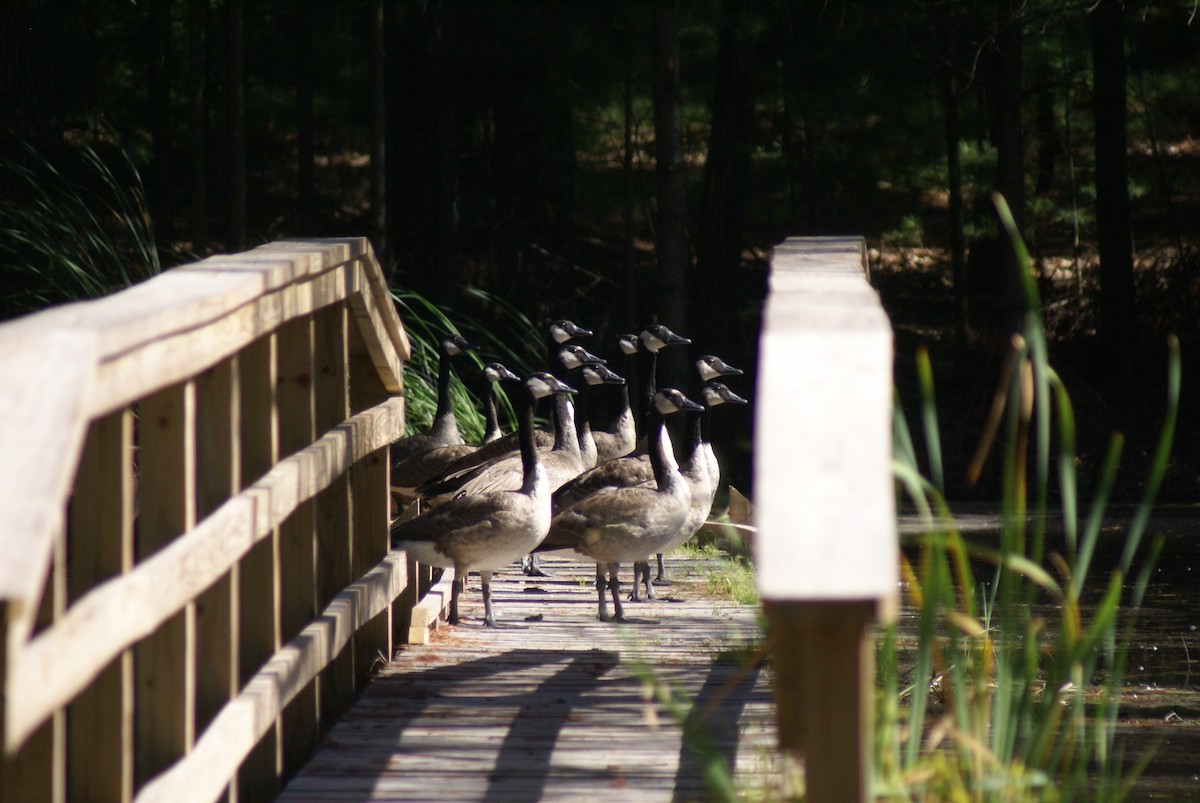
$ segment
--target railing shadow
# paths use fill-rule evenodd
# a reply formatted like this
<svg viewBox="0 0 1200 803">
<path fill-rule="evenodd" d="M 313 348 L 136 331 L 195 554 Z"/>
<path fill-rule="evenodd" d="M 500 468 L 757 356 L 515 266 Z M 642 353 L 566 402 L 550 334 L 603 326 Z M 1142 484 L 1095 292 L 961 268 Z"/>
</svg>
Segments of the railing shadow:
<svg viewBox="0 0 1200 803">
<path fill-rule="evenodd" d="M 689 713 L 682 724 L 682 737 L 672 800 L 677 802 L 696 800 L 696 779 L 704 779 L 707 793 L 712 794 L 710 773 L 725 772 L 728 778 L 733 779 L 740 738 L 739 723 L 746 705 L 753 702 L 753 691 L 760 672 L 760 664 L 756 663 L 747 669 L 739 663 L 718 657 L 711 665 L 703 686 L 697 694 Z"/>
</svg>

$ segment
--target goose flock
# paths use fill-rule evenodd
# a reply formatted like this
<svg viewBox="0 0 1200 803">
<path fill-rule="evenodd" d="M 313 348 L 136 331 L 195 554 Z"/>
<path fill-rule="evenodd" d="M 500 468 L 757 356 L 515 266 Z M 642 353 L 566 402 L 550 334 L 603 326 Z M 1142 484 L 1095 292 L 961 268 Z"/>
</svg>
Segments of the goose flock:
<svg viewBox="0 0 1200 803">
<path fill-rule="evenodd" d="M 459 623 L 459 602 L 468 572 L 480 573 L 486 626 L 497 626 L 490 593 L 492 573 L 520 561 L 526 574 L 542 574 L 538 554 L 572 554 L 595 562 L 599 620 L 625 621 L 619 574 L 622 562 L 635 567 L 629 600 L 655 599 L 654 583 L 667 583 L 661 555 L 687 542 L 707 520 L 720 480 L 720 468 L 710 442 L 712 410 L 722 405 L 748 403 L 720 380 L 743 373 L 713 354 L 697 357 L 688 390 L 658 386 L 658 352 L 690 346 L 691 341 L 658 322 L 616 339 L 624 376 L 576 341 L 594 333 L 568 320 L 557 320 L 544 330 L 549 369 L 520 378 L 500 362 L 487 362 L 475 380 L 488 427 L 480 443 L 466 443 L 459 432 L 450 399 L 451 371 L 461 374 L 458 357 L 479 348 L 454 334 L 439 343 L 437 410 L 430 430 L 400 439 L 391 445 L 393 494 L 412 507 L 391 526 L 391 545 L 427 565 L 455 570 L 449 621 Z M 507 385 L 517 416 L 517 431 L 505 435 L 500 431 L 496 386 Z M 674 446 L 665 423 L 675 415 L 683 419 L 681 444 Z M 540 428 L 534 424 L 538 404 L 548 405 L 550 425 Z M 594 414 L 593 394 L 616 394 L 603 401 L 604 421 Z M 651 559 L 657 558 L 657 576 L 651 580 Z"/>
</svg>

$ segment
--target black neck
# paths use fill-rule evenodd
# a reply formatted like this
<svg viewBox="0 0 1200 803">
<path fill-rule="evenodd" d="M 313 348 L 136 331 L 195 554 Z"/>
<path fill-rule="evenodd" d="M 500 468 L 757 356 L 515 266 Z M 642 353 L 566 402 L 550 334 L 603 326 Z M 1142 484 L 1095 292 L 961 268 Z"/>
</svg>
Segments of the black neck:
<svg viewBox="0 0 1200 803">
<path fill-rule="evenodd" d="M 656 381 L 657 352 L 643 347 L 638 353 L 640 371 L 639 376 L 641 384 L 638 395 L 643 405 L 642 413 L 638 420 L 641 430 L 638 434 L 649 434 L 649 422 L 653 415 L 654 404 L 653 398 L 657 390 Z"/>
<path fill-rule="evenodd" d="M 711 443 L 711 422 L 712 408 L 706 405 L 703 413 L 699 414 L 700 422 L 700 437 L 703 443 Z"/>
<path fill-rule="evenodd" d="M 644 433 L 644 423 L 641 416 L 641 411 L 643 407 L 643 401 L 641 395 L 641 384 L 639 360 L 639 354 L 636 352 L 626 356 L 625 366 L 626 385 L 622 388 L 624 405 L 618 413 L 626 409 L 631 410 L 634 419 L 635 431 L 640 438 Z"/>
<path fill-rule="evenodd" d="M 577 438 L 577 434 L 569 428 L 567 422 L 569 402 L 564 394 L 554 394 L 553 401 L 553 414 L 555 434 L 553 449 L 557 451 L 568 448 L 571 440 Z"/>
<path fill-rule="evenodd" d="M 439 359 L 438 390 L 436 417 L 441 417 L 452 409 L 450 393 L 450 374 L 451 368 L 450 363 L 451 357 L 443 352 Z"/>
<path fill-rule="evenodd" d="M 526 391 L 521 394 L 521 404 L 518 414 L 518 436 L 523 472 L 523 480 L 522 491 L 530 491 L 538 462 L 537 452 L 534 441 L 534 398 Z"/>
<path fill-rule="evenodd" d="M 618 388 L 619 398 L 619 403 L 609 422 L 610 430 L 625 415 L 631 412 L 631 398 L 628 384 L 623 384 Z M 635 429 L 637 425 L 635 420 Z"/>
<path fill-rule="evenodd" d="M 705 412 L 688 410 L 685 414 L 685 438 L 683 460 L 690 460 L 702 444 L 704 439 L 702 430 L 706 424 L 707 416 L 707 407 Z"/>
<path fill-rule="evenodd" d="M 589 410 L 589 404 L 588 400 L 591 392 L 591 385 L 585 381 L 580 393 L 577 395 L 574 412 L 576 434 L 579 439 L 583 439 L 586 433 L 590 431 Z"/>
<path fill-rule="evenodd" d="M 658 486 L 661 487 L 667 470 L 665 451 L 663 443 L 663 433 L 664 417 L 655 406 L 651 405 L 649 410 L 647 438 L 647 450 L 654 477 Z"/>
<path fill-rule="evenodd" d="M 484 394 L 484 408 L 486 423 L 486 427 L 483 439 L 484 444 L 488 442 L 499 434 L 500 429 L 498 415 L 498 406 L 494 387 L 488 387 Z"/>
</svg>

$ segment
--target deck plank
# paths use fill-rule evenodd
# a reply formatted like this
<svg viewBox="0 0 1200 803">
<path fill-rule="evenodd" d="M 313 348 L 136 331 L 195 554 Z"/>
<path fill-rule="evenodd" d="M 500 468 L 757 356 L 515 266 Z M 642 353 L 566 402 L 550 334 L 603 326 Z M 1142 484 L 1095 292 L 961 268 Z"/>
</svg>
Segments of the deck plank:
<svg viewBox="0 0 1200 803">
<path fill-rule="evenodd" d="M 707 597 L 698 578 L 711 568 L 680 557 L 667 558 L 674 585 L 659 588 L 659 601 L 625 604 L 631 624 L 620 626 L 597 622 L 593 564 L 552 557 L 543 560 L 554 576 L 528 579 L 515 567 L 494 577 L 493 594 L 501 629 L 484 629 L 478 579 L 473 577 L 461 606 L 465 624 L 435 630 L 429 644 L 401 647 L 283 792 L 280 801 L 353 800 L 598 800 L 632 796 L 647 801 L 707 799 L 698 753 L 683 744 L 683 727 L 657 702 L 644 678 L 648 666 L 657 680 L 711 711 L 704 728 L 716 752 L 735 765 L 739 790 L 779 785 L 768 668 L 743 668 L 732 650 L 759 639 L 758 607 Z"/>
</svg>

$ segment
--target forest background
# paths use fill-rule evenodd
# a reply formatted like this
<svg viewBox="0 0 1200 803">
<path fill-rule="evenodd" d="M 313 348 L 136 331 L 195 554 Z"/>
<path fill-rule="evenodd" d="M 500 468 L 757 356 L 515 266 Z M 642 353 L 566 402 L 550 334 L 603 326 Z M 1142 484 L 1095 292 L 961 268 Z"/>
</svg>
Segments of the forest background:
<svg viewBox="0 0 1200 803">
<path fill-rule="evenodd" d="M 1192 503 L 1200 493 L 1200 436 L 1195 398 L 1200 382 L 1200 28 L 1195 0 L 1144 2 L 1045 0 L 632 0 L 623 3 L 363 0 L 5 0 L 0 18 L 0 318 L 111 291 L 172 265 L 285 237 L 369 234 L 392 282 L 477 320 L 501 322 L 509 304 L 538 324 L 565 316 L 597 331 L 594 350 L 613 357 L 614 336 L 656 318 L 752 374 L 737 390 L 751 396 L 757 332 L 771 247 L 787 236 L 849 234 L 867 238 L 873 280 L 895 325 L 899 398 L 914 405 L 913 353 L 924 345 L 934 357 L 951 495 L 995 499 L 995 477 L 969 489 L 960 478 L 991 401 L 1017 305 L 1010 254 L 995 224 L 990 193 L 1000 191 L 1012 207 L 1035 258 L 1052 353 L 1078 407 L 1083 490 L 1115 429 L 1129 437 L 1119 497 L 1135 499 L 1163 409 L 1167 334 L 1181 338 L 1185 377 L 1178 441 L 1162 499 Z M 732 417 L 721 443 L 731 483 L 750 488 L 750 416 Z"/>
</svg>

